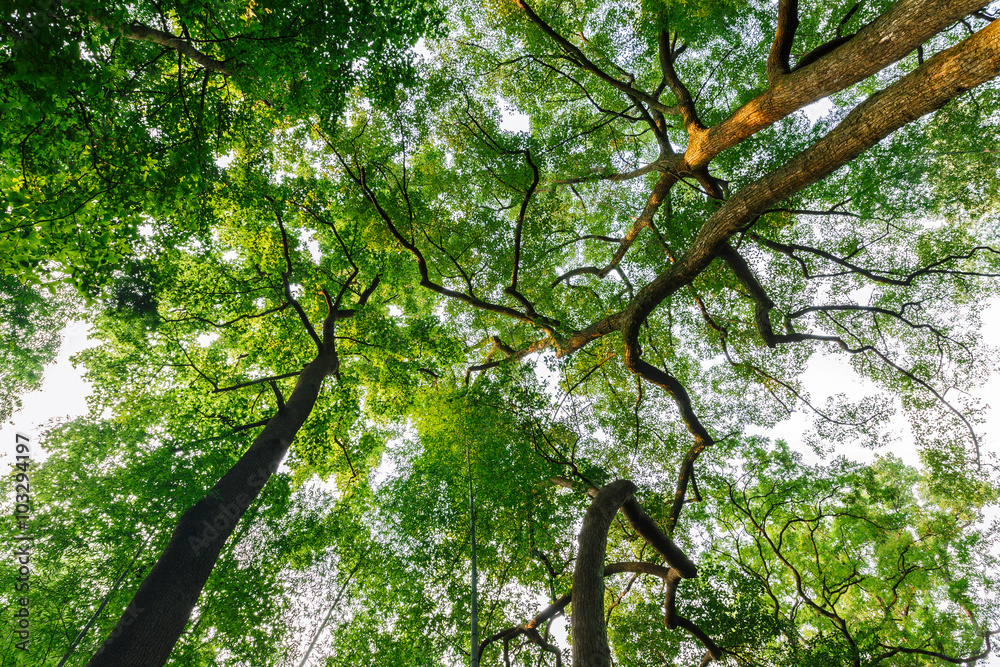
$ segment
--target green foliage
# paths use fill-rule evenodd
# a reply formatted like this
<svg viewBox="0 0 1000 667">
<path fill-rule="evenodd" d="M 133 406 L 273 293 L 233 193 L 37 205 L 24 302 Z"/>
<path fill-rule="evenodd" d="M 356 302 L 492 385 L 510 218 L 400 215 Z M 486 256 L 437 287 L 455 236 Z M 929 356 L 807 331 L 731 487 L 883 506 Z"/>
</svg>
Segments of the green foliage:
<svg viewBox="0 0 1000 667">
<path fill-rule="evenodd" d="M 129 251 L 141 225 L 151 218 L 175 223 L 171 233 L 182 236 L 200 228 L 207 214 L 205 199 L 224 175 L 215 160 L 258 142 L 275 128 L 311 123 L 329 129 L 335 125 L 352 90 L 359 86 L 376 101 L 392 100 L 397 86 L 413 82 L 410 48 L 421 34 L 434 34 L 441 17 L 428 3 L 332 2 L 217 4 L 178 2 L 120 5 L 92 2 L 58 3 L 6 2 L 2 18 L 5 34 L 0 46 L 0 115 L 3 119 L 3 140 L 0 144 L 0 210 L 7 210 L 0 243 L 3 272 L 43 281 L 55 264 L 74 285 L 94 293 L 111 280 L 110 272 Z M 142 31 L 180 36 L 212 65 L 190 59 Z"/>
<path fill-rule="evenodd" d="M 587 488 L 628 477 L 644 510 L 698 566 L 699 577 L 679 584 L 676 610 L 740 665 L 912 665 L 975 655 L 998 622 L 994 528 L 984 523 L 1000 489 L 981 431 L 983 409 L 965 396 L 996 366 L 979 321 L 1000 273 L 997 239 L 996 84 L 987 83 L 895 132 L 819 180 L 766 207 L 727 238 L 740 263 L 719 245 L 643 318 L 633 347 L 621 324 L 696 257 L 719 219 L 766 175 L 780 175 L 867 99 L 965 36 L 964 27 L 948 28 L 873 76 L 834 92 L 826 115 L 800 108 L 728 147 L 695 172 L 675 156 L 709 136 L 669 109 L 685 96 L 664 77 L 660 35 L 704 127 L 719 126 L 770 87 L 766 65 L 778 19 L 774 3 L 748 1 L 532 2 L 535 19 L 516 3 L 297 2 L 102 4 L 85 0 L 42 9 L 24 1 L 4 9 L 0 96 L 0 261 L 2 364 L 15 395 L 35 385 L 70 311 L 57 285 L 71 284 L 102 306 L 92 317 L 98 345 L 78 357 L 94 387 L 90 416 L 53 428 L 45 438 L 48 460 L 37 469 L 37 632 L 25 664 L 53 665 L 142 545 L 143 550 L 74 656 L 79 665 L 108 633 L 182 513 L 237 460 L 261 423 L 274 416 L 322 342 L 338 359 L 279 473 L 241 522 L 208 582 L 171 665 L 293 665 L 316 638 L 310 665 L 453 665 L 468 659 L 470 490 L 476 519 L 482 637 L 517 627 L 570 590 Z M 663 583 L 651 575 L 606 577 L 608 632 L 616 665 L 699 664 L 706 647 L 686 630 L 664 627 Z M 877 19 L 890 2 L 846 6 L 802 1 L 790 62 Z M 807 369 L 817 350 L 865 379 L 864 394 L 813 398 Z M 859 444 L 875 451 L 868 466 L 839 457 L 811 463 L 770 434 L 797 409 L 817 418 L 800 448 L 820 457 Z M 608 562 L 663 562 L 628 524 L 616 521 L 609 537 Z M 551 664 L 555 659 L 524 633 L 510 646 L 512 665 Z M 920 471 L 878 449 L 900 440 L 921 454 Z M 566 640 L 545 623 L 537 629 L 569 661 Z M 198 54 L 157 41 L 141 28 L 171 33 Z M 6 609 L 15 571 L 0 568 L 0 598 Z M 499 640 L 484 648 L 486 665 L 503 659 Z M 331 310 L 342 314 L 326 337 L 319 326 Z M 910 419 L 912 439 L 900 437 L 899 413 Z M 654 92 L 657 106 L 627 90 Z"/>
</svg>

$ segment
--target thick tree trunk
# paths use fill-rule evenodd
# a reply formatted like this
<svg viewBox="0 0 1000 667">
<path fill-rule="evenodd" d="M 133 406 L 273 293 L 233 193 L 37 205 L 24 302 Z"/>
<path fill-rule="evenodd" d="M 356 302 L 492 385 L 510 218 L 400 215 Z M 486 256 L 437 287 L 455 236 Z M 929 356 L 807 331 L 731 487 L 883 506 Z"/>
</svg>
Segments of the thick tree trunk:
<svg viewBox="0 0 1000 667">
<path fill-rule="evenodd" d="M 599 491 L 585 516 L 579 539 L 579 546 L 573 580 L 571 624 L 573 637 L 573 667 L 610 667 L 610 649 L 608 644 L 604 610 L 604 566 L 608 532 L 612 520 L 620 507 L 636 490 L 635 484 L 627 480 L 617 480 L 606 485 Z"/>
<path fill-rule="evenodd" d="M 333 371 L 337 362 L 334 354 L 320 355 L 305 368 L 285 405 L 267 424 L 248 450 L 202 499 L 182 515 L 166 548 L 143 582 L 109 637 L 86 667 L 160 667 L 166 662 L 192 611 L 225 543 L 241 517 L 257 497 L 286 454 L 293 439 L 313 408 L 325 377 Z"/>
</svg>

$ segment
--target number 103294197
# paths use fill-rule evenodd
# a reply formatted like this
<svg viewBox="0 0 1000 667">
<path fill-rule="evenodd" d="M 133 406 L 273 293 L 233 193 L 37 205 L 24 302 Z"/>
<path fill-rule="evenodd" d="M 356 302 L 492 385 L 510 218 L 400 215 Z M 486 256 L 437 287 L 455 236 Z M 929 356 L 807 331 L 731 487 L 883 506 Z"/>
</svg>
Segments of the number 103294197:
<svg viewBox="0 0 1000 667">
<path fill-rule="evenodd" d="M 30 482 L 29 471 L 31 460 L 31 447 L 30 438 L 19 431 L 16 435 L 15 449 L 16 461 L 15 467 L 18 471 L 14 474 L 15 490 L 15 518 L 21 531 L 26 529 L 31 510 L 30 495 Z"/>
</svg>

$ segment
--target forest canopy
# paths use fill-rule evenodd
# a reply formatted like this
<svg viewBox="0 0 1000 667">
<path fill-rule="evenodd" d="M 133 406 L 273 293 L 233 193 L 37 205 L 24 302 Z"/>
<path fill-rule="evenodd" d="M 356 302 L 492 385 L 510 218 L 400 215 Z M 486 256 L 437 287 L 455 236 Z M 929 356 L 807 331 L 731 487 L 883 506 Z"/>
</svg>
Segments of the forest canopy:
<svg viewBox="0 0 1000 667">
<path fill-rule="evenodd" d="M 4 374 L 30 387 L 58 344 L 53 332 L 72 314 L 68 290 L 85 302 L 97 344 L 76 357 L 94 388 L 88 415 L 51 427 L 41 440 L 48 459 L 32 469 L 31 641 L 7 635 L 1 665 L 571 665 L 970 665 L 992 653 L 1000 625 L 997 507 L 1000 471 L 974 392 L 998 367 L 980 320 L 1000 278 L 1000 4 L 973 0 L 821 2 L 730 0 L 399 2 L 385 0 L 100 3 L 15 1 L 4 6 L 0 47 L 0 279 Z M 816 358 L 833 359 L 864 391 L 832 395 L 805 372 Z M 16 563 L 0 568 L 0 618 L 14 627 Z M 799 412 L 815 421 L 799 442 L 776 438 L 777 426 Z M 919 468 L 897 455 L 917 451 Z"/>
</svg>

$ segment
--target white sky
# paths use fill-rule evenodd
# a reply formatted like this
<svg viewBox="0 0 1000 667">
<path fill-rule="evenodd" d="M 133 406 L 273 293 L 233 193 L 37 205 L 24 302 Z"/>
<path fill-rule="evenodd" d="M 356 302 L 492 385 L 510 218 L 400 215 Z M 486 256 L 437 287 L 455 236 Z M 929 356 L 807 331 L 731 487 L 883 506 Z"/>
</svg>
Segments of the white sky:
<svg viewBox="0 0 1000 667">
<path fill-rule="evenodd" d="M 80 377 L 80 372 L 73 367 L 68 358 L 94 343 L 86 338 L 90 326 L 82 322 L 69 323 L 64 332 L 64 339 L 55 363 L 45 368 L 42 388 L 22 397 L 23 408 L 13 415 L 10 421 L 0 426 L 0 471 L 12 464 L 16 432 L 24 433 L 32 438 L 32 446 L 36 445 L 37 436 L 43 425 L 52 419 L 79 416 L 87 412 L 86 398 L 90 393 L 90 385 Z M 36 461 L 45 455 L 35 447 Z"/>
</svg>

